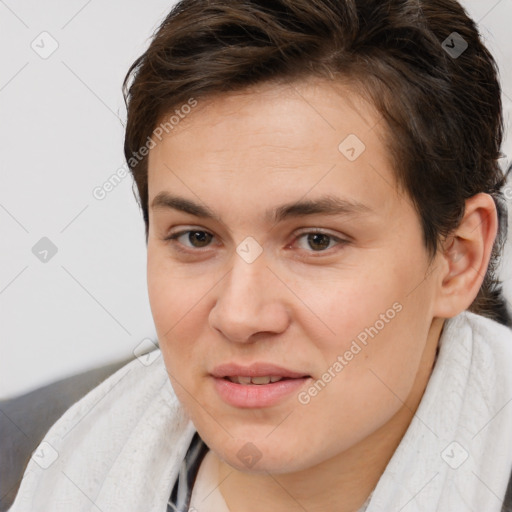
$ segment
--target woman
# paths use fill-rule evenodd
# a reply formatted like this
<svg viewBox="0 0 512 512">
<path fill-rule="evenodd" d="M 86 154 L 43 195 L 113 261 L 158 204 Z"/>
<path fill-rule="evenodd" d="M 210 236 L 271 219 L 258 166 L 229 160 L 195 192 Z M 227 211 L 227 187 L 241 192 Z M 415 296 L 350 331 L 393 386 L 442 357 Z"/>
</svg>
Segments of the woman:
<svg viewBox="0 0 512 512">
<path fill-rule="evenodd" d="M 124 84 L 128 111 L 124 152 L 135 181 L 146 228 L 149 297 L 161 350 L 129 363 L 68 410 L 50 430 L 29 464 L 12 510 L 276 511 L 501 511 L 512 468 L 512 346 L 511 319 L 495 273 L 506 232 L 505 177 L 498 164 L 502 134 L 501 93 L 494 60 L 479 38 L 477 27 L 456 1 L 373 0 L 182 0 L 156 31 L 148 50 L 131 66 Z"/>
</svg>

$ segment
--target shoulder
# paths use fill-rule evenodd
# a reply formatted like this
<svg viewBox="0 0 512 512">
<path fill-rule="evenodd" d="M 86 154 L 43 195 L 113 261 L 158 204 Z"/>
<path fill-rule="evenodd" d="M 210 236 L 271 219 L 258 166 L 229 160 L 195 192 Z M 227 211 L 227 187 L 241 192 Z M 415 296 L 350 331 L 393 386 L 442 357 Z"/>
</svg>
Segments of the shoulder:
<svg viewBox="0 0 512 512">
<path fill-rule="evenodd" d="M 32 453 L 52 425 L 65 413 L 67 409 L 94 388 L 101 384 L 104 380 L 131 361 L 131 359 L 126 359 L 114 363 L 87 371 L 52 383 L 25 394 L 6 400 L 0 401 L 0 459 L 2 463 L 0 467 L 0 512 L 6 511 L 14 499 L 22 476 Z"/>
<path fill-rule="evenodd" d="M 512 394 L 512 332 L 511 328 L 486 317 L 467 311 L 449 320 L 448 332 L 454 334 L 456 330 L 462 329 L 466 331 L 468 337 L 473 337 L 473 357 L 478 357 L 481 369 L 494 369 L 487 375 L 487 379 L 494 379 L 490 389 L 497 393 L 505 391 L 503 401 L 505 407 L 510 401 Z M 508 484 L 501 512 L 512 512 L 512 472 L 508 477 Z"/>
<path fill-rule="evenodd" d="M 459 338 L 462 333 L 464 338 L 472 338 L 475 342 L 474 346 L 479 350 L 491 352 L 497 355 L 504 356 L 508 361 L 512 361 L 512 329 L 496 321 L 478 314 L 473 313 L 469 311 L 464 311 L 455 317 L 448 319 L 443 329 L 443 337 L 455 337 Z"/>
<path fill-rule="evenodd" d="M 89 496 L 94 496 L 94 503 L 99 509 L 113 511 L 162 510 L 169 498 L 169 487 L 176 479 L 179 469 L 195 431 L 194 426 L 175 394 L 160 351 L 156 350 L 147 358 L 134 360 L 123 366 L 71 406 L 50 428 L 32 454 L 24 472 L 13 506 L 10 510 L 18 512 L 32 510 L 64 510 L 72 502 L 74 509 L 88 509 L 90 502 Z"/>
</svg>

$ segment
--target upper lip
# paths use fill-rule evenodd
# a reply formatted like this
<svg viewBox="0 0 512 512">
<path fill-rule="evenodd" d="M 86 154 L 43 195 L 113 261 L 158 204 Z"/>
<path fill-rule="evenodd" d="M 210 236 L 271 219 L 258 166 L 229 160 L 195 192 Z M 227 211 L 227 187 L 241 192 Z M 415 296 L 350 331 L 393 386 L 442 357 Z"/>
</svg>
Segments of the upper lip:
<svg viewBox="0 0 512 512">
<path fill-rule="evenodd" d="M 276 376 L 291 378 L 309 377 L 308 374 L 301 372 L 296 372 L 270 363 L 262 362 L 257 362 L 247 366 L 234 363 L 227 363 L 216 366 L 212 372 L 211 375 L 218 378 L 242 376 L 251 377 Z"/>
</svg>

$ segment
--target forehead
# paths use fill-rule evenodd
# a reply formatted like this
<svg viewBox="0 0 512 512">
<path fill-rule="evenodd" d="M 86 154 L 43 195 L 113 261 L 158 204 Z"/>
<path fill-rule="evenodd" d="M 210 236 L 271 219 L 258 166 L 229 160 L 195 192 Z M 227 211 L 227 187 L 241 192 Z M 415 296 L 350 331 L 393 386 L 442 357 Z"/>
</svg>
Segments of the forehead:
<svg viewBox="0 0 512 512">
<path fill-rule="evenodd" d="M 277 196 L 284 202 L 327 192 L 389 211 L 392 201 L 399 199 L 390 156 L 384 143 L 384 125 L 377 111 L 349 88 L 318 80 L 281 85 L 267 84 L 240 92 L 220 95 L 201 102 L 168 133 L 164 133 L 160 140 L 154 137 L 155 147 L 150 150 L 148 164 L 149 203 L 164 190 L 180 190 L 190 197 L 211 197 L 214 191 L 217 202 L 223 198 L 234 203 L 260 205 L 262 210 L 267 209 Z"/>
</svg>

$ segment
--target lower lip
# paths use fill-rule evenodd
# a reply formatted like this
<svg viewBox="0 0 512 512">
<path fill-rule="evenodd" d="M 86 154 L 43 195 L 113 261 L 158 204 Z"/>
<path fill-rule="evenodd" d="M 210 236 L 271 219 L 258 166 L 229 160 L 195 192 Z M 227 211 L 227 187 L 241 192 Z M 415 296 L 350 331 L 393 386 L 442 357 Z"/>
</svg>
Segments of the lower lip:
<svg viewBox="0 0 512 512">
<path fill-rule="evenodd" d="M 255 408 L 268 407 L 277 404 L 284 398 L 298 391 L 306 382 L 310 380 L 310 376 L 305 378 L 289 379 L 280 381 L 273 383 L 259 385 L 251 384 L 246 385 L 235 383 L 223 378 L 213 378 L 215 387 L 218 393 L 223 400 L 230 405 L 242 408 Z"/>
</svg>

